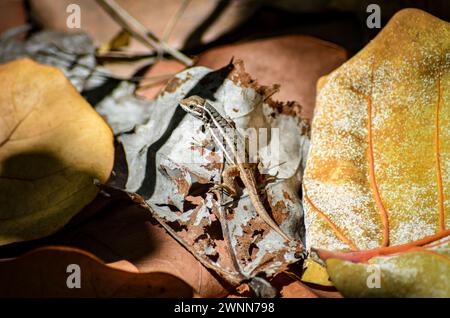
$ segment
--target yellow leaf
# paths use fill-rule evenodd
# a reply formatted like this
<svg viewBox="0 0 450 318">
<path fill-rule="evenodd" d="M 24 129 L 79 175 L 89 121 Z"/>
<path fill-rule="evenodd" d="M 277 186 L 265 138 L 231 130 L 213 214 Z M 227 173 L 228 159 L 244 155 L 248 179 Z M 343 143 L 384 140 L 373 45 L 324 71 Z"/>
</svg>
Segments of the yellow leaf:
<svg viewBox="0 0 450 318">
<path fill-rule="evenodd" d="M 305 262 L 304 264 L 305 270 L 302 275 L 301 279 L 302 281 L 321 285 L 326 286 L 333 286 L 333 284 L 330 280 L 329 276 L 326 269 L 316 262 L 310 258 L 308 258 Z"/>
<path fill-rule="evenodd" d="M 356 263 L 339 259 L 328 259 L 326 263 L 328 272 L 336 287 L 347 297 L 450 297 L 450 274 L 449 241 L 445 241 L 439 248 L 419 248 L 413 249 L 409 252 L 383 257 L 376 257 L 371 259 L 366 263 Z"/>
<path fill-rule="evenodd" d="M 23 59 L 0 66 L 0 245 L 42 237 L 53 233 L 63 226 L 82 208 L 96 196 L 98 189 L 93 183 L 94 179 L 105 182 L 110 174 L 113 162 L 113 136 L 109 127 L 88 103 L 82 98 L 64 75 L 55 68 L 38 64 L 28 59 Z"/>
<path fill-rule="evenodd" d="M 309 247 L 330 251 L 361 252 L 356 258 L 369 255 L 376 256 L 402 252 L 395 247 L 403 245 L 404 250 L 440 239 L 450 234 L 450 24 L 417 9 L 406 9 L 397 13 L 375 39 L 351 59 L 318 83 L 318 91 L 314 121 L 312 125 L 312 142 L 304 179 L 304 192 L 306 235 Z"/>
</svg>

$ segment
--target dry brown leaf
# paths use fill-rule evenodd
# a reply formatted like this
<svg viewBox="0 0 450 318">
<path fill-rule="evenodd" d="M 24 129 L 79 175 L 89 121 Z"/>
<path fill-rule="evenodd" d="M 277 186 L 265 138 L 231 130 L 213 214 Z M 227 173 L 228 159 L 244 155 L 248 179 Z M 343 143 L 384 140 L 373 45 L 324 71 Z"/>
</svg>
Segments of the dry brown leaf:
<svg viewBox="0 0 450 318">
<path fill-rule="evenodd" d="M 2 84 L 0 88 L 0 220 L 0 245 L 42 237 L 55 232 L 63 226 L 80 210 L 96 196 L 98 190 L 94 183 L 94 178 L 103 183 L 109 177 L 112 167 L 114 154 L 112 133 L 109 127 L 88 103 L 79 94 L 62 72 L 52 67 L 41 65 L 27 59 L 23 59 L 0 66 L 0 80 Z"/>
<path fill-rule="evenodd" d="M 156 63 L 145 73 L 144 78 L 140 83 L 140 87 L 137 91 L 137 94 L 145 98 L 150 99 L 154 99 L 162 90 L 173 76 L 175 74 L 182 71 L 186 67 L 178 61 L 172 60 L 161 60 Z"/>
<path fill-rule="evenodd" d="M 289 272 L 282 273 L 276 276 L 271 282 L 280 292 L 280 296 L 283 298 L 340 298 L 343 296 L 333 287 L 328 287 L 312 284 L 308 284 L 301 281 L 294 272 L 288 271 Z"/>
<path fill-rule="evenodd" d="M 278 288 L 280 292 L 280 296 L 284 298 L 317 298 L 319 297 L 316 293 L 303 283 L 295 279 L 284 273 L 281 273 L 274 278 L 271 283 Z"/>
<path fill-rule="evenodd" d="M 193 289 L 182 280 L 166 273 L 157 272 L 145 273 L 135 273 L 113 268 L 106 265 L 93 255 L 78 249 L 63 247 L 48 247 L 35 250 L 15 259 L 0 261 L 0 297 L 37 297 L 41 298 L 52 297 L 78 297 L 164 297 L 193 297 Z M 80 288 L 68 288 L 67 281 L 74 282 L 69 276 L 74 273 L 73 268 L 67 273 L 67 267 L 72 264 L 79 265 L 81 282 Z"/>
<path fill-rule="evenodd" d="M 228 292 L 220 281 L 196 260 L 194 256 L 187 251 L 160 226 L 152 219 L 149 212 L 143 208 L 125 201 L 112 201 L 100 210 L 87 222 L 79 221 L 80 225 L 63 232 L 53 243 L 79 247 L 95 255 L 113 267 L 123 270 L 143 273 L 160 272 L 168 273 L 185 281 L 202 297 L 218 297 L 223 296 Z"/>
<path fill-rule="evenodd" d="M 14 0 L 4 0 L 0 2 L 0 33 L 4 32 L 10 28 L 22 25 L 26 23 L 26 14 L 23 1 Z"/>
</svg>

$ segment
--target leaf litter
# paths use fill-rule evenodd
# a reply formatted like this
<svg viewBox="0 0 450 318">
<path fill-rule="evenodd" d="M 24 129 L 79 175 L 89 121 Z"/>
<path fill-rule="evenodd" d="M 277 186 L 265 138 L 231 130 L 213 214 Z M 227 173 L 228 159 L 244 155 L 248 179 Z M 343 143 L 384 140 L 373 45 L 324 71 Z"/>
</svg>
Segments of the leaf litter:
<svg viewBox="0 0 450 318">
<path fill-rule="evenodd" d="M 243 195 L 240 200 L 228 207 L 228 212 L 221 219 L 219 210 L 223 208 L 207 190 L 214 183 L 220 182 L 223 158 L 220 151 L 192 145 L 193 140 L 202 137 L 202 123 L 188 115 L 178 106 L 180 99 L 193 94 L 204 94 L 221 113 L 233 119 L 238 127 L 249 127 L 259 125 L 263 127 L 277 127 L 280 131 L 280 157 L 288 160 L 279 167 L 278 181 L 266 187 L 268 203 L 276 220 L 281 220 L 281 229 L 300 240 L 303 213 L 298 191 L 308 146 L 307 123 L 298 118 L 284 114 L 271 106 L 256 83 L 240 80 L 246 76 L 242 63 L 238 61 L 217 71 L 202 67 L 194 67 L 179 73 L 175 77 L 152 103 L 148 123 L 136 126 L 133 132 L 118 136 L 118 141 L 123 145 L 128 167 L 128 176 L 125 189 L 141 196 L 160 222 L 169 227 L 180 240 L 226 279 L 235 284 L 239 282 L 239 277 L 253 277 L 260 274 L 270 277 L 284 270 L 290 264 L 302 259 L 304 249 L 298 240 L 287 244 L 258 217 L 248 197 Z M 229 230 L 229 245 L 239 264 L 239 268 L 234 268 L 220 224 L 225 219 Z M 262 158 L 264 163 L 270 162 L 270 157 Z"/>
<path fill-rule="evenodd" d="M 110 125 L 123 152 L 124 160 L 116 160 L 111 181 L 106 187 L 118 187 L 127 192 L 131 198 L 147 208 L 166 230 L 196 257 L 202 264 L 216 272 L 229 283 L 238 286 L 244 279 L 259 276 L 272 277 L 304 257 L 303 238 L 303 211 L 299 192 L 309 144 L 309 124 L 297 116 L 300 106 L 294 103 L 284 104 L 273 101 L 269 96 L 276 90 L 276 86 L 270 87 L 261 86 L 246 73 L 242 62 L 237 61 L 219 70 L 214 71 L 205 67 L 194 67 L 177 74 L 155 100 L 145 100 L 134 96 L 135 83 L 121 80 L 101 98 L 91 103 Z M 278 168 L 277 181 L 266 186 L 266 205 L 285 232 L 298 239 L 287 244 L 259 218 L 244 190 L 243 196 L 236 202 L 231 202 L 221 219 L 221 206 L 209 190 L 214 182 L 219 182 L 223 166 L 222 154 L 212 149 L 196 146 L 191 143 L 202 134 L 202 123 L 190 117 L 178 105 L 180 100 L 194 93 L 206 98 L 223 114 L 233 119 L 238 127 L 279 128 L 279 156 L 284 160 Z M 40 62 L 60 68 L 83 95 L 105 85 L 114 78 L 95 61 L 93 43 L 86 34 L 64 34 L 45 31 L 36 34 L 24 42 L 16 41 L 13 34 L 1 37 L 2 47 L 0 58 L 2 62 L 22 56 L 28 56 Z M 270 166 L 270 153 L 261 152 L 261 158 L 266 168 Z M 222 223 L 225 218 L 230 236 L 224 237 Z"/>
</svg>

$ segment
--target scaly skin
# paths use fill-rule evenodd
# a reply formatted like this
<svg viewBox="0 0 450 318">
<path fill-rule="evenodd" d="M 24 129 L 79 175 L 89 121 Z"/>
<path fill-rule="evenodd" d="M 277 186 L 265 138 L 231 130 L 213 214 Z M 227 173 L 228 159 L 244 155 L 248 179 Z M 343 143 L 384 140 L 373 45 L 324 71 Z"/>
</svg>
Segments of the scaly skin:
<svg viewBox="0 0 450 318">
<path fill-rule="evenodd" d="M 277 223 L 272 219 L 264 207 L 260 199 L 258 194 L 256 181 L 254 175 L 256 165 L 251 165 L 243 163 L 238 160 L 239 156 L 238 151 L 240 148 L 245 150 L 245 146 L 241 148 L 242 144 L 238 145 L 241 141 L 238 137 L 236 141 L 234 132 L 235 128 L 234 124 L 220 115 L 215 108 L 202 98 L 198 96 L 191 96 L 181 101 L 180 105 L 186 112 L 203 121 L 205 125 L 209 130 L 217 146 L 222 150 L 227 161 L 232 166 L 225 170 L 224 175 L 225 180 L 230 179 L 226 174 L 231 174 L 232 171 L 239 172 L 240 177 L 246 188 L 251 201 L 256 211 L 263 221 L 267 224 L 287 241 L 291 240 L 279 227 Z M 230 189 L 232 193 L 237 193 L 230 182 L 226 182 L 222 187 Z M 229 134 L 233 132 L 233 137 Z M 245 158 L 249 158 L 246 154 Z"/>
</svg>

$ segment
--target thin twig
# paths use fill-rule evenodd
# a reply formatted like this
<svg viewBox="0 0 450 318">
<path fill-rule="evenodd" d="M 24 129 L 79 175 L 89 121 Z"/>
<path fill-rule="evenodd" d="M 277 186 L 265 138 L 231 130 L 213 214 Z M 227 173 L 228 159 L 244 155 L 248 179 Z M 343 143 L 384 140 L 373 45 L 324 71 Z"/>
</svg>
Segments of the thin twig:
<svg viewBox="0 0 450 318">
<path fill-rule="evenodd" d="M 148 47 L 157 51 L 158 53 L 165 52 L 172 56 L 186 66 L 193 66 L 193 60 L 177 50 L 170 47 L 164 42 L 159 40 L 157 37 L 148 30 L 140 22 L 113 0 L 96 0 L 99 5 L 120 25 L 135 38 Z"/>
<path fill-rule="evenodd" d="M 123 81 L 134 83 L 132 82 L 139 82 L 149 80 L 153 80 L 160 76 L 141 76 L 123 77 L 114 75 L 107 72 L 102 71 L 94 67 L 75 61 L 66 58 L 59 54 L 54 53 L 48 50 L 40 50 L 36 52 L 42 55 L 51 56 L 59 59 L 59 62 L 68 64 L 63 65 L 67 67 L 74 64 L 79 67 L 83 68 L 91 72 L 90 76 L 94 77 L 107 78 Z M 72 54 L 62 50 L 58 48 L 62 52 L 68 54 Z M 168 74 L 160 77 L 165 77 L 169 78 Z M 150 61 L 155 58 L 149 58 Z M 76 55 L 80 56 L 79 54 Z"/>
<path fill-rule="evenodd" d="M 152 87 L 154 87 L 160 85 L 164 85 L 168 82 L 168 78 L 164 79 L 161 79 L 155 80 L 145 84 L 141 84 L 137 87 L 141 90 L 144 89 L 148 89 Z"/>
<path fill-rule="evenodd" d="M 243 272 L 239 262 L 236 255 L 235 251 L 231 242 L 231 235 L 229 229 L 224 206 L 222 206 L 222 195 L 219 190 L 213 190 L 212 192 L 216 195 L 217 199 L 217 207 L 219 211 L 220 219 L 219 221 L 221 226 L 223 237 L 227 244 L 229 251 L 229 253 L 236 271 L 238 272 L 242 281 L 248 278 Z"/>
<path fill-rule="evenodd" d="M 108 51 L 110 52 L 98 53 L 97 51 L 96 56 L 97 58 L 122 59 L 144 59 L 155 56 L 156 55 L 151 53 L 145 52 L 146 53 L 141 52 L 137 52 L 117 51 Z"/>
<path fill-rule="evenodd" d="M 190 0 L 182 0 L 182 3 L 180 7 L 175 14 L 171 18 L 165 28 L 164 33 L 163 31 L 162 41 L 167 42 L 170 36 L 171 35 L 176 24 L 186 9 L 190 2 Z"/>
<path fill-rule="evenodd" d="M 158 81 L 156 82 L 162 81 L 166 81 L 170 79 L 176 75 L 176 73 L 169 73 L 165 74 L 162 74 L 149 76 L 145 77 L 141 77 L 141 81 L 140 86 L 144 86 L 148 84 L 142 84 L 142 82 L 149 81 Z"/>
</svg>

